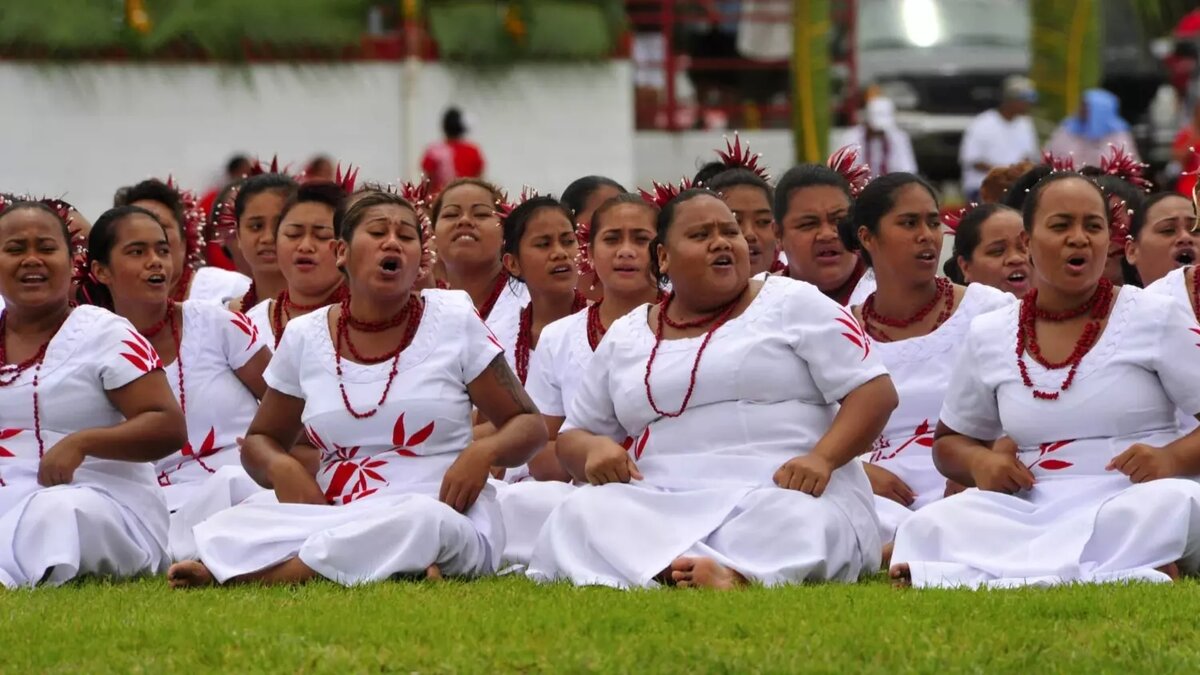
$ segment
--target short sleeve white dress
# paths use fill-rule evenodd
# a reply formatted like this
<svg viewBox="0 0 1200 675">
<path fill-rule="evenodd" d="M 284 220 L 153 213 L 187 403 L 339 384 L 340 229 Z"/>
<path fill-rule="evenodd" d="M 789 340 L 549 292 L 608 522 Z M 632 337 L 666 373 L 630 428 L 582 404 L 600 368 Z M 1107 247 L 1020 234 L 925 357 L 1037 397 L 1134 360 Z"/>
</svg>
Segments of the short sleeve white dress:
<svg viewBox="0 0 1200 675">
<path fill-rule="evenodd" d="M 565 579 L 577 584 L 645 588 L 680 555 L 708 556 L 765 586 L 814 580 L 852 581 L 879 568 L 881 548 L 872 494 L 861 463 L 854 460 L 834 471 L 828 489 L 821 498 L 774 486 L 773 475 L 786 461 L 809 452 L 830 427 L 842 397 L 886 372 L 853 315 L 807 283 L 770 277 L 744 312 L 714 332 L 700 363 L 690 404 L 680 417 L 658 416 L 649 403 L 644 380 L 654 337 L 644 308 L 615 322 L 598 347 L 575 399 L 569 403 L 565 430 L 582 429 L 621 442 L 629 436 L 637 440 L 628 446 L 646 480 L 631 483 L 580 487 L 555 510 L 539 535 L 528 574 L 536 580 Z M 656 401 L 664 410 L 675 411 L 689 387 L 690 375 L 702 337 L 662 341 L 649 382 Z"/>
<path fill-rule="evenodd" d="M 204 266 L 195 270 L 187 300 L 214 303 L 223 305 L 236 298 L 242 297 L 249 289 L 251 282 L 250 278 L 240 273 L 212 266 Z"/>
<path fill-rule="evenodd" d="M 914 511 L 942 498 L 947 480 L 934 466 L 932 454 L 933 438 L 945 395 L 969 327 L 974 317 L 1015 302 L 1014 296 L 981 284 L 970 284 L 954 313 L 936 330 L 924 336 L 893 342 L 874 342 L 879 355 L 889 372 L 899 395 L 899 404 L 873 449 L 864 459 L 895 474 L 911 488 L 917 497 L 911 508 L 877 495 L 875 501 L 882 528 L 881 537 L 884 543 L 892 542 L 897 527 Z"/>
<path fill-rule="evenodd" d="M 1135 485 L 1119 472 L 1105 470 L 1109 460 L 1138 442 L 1159 448 L 1179 438 L 1175 409 L 1200 412 L 1200 350 L 1196 320 L 1170 299 L 1128 286 L 1121 288 L 1102 336 L 1080 363 L 1073 385 L 1055 401 L 1037 400 L 1021 380 L 1014 351 L 1019 304 L 977 317 L 972 325 L 946 397 L 940 420 L 959 433 L 988 442 L 1006 434 L 1020 447 L 1019 459 L 1031 469 L 1037 482 L 1031 490 L 1012 495 L 971 489 L 915 512 L 898 528 L 892 564 L 908 563 L 915 587 L 1000 587 L 1128 580 L 1166 581 L 1169 577 L 1156 569 L 1176 562 L 1184 572 L 1200 567 L 1200 484 L 1190 479 L 1163 479 Z M 1048 370 L 1028 356 L 1025 361 L 1031 380 L 1041 391 L 1058 391 L 1066 371 Z"/>
<path fill-rule="evenodd" d="M 60 584 L 85 573 L 124 577 L 165 572 L 167 564 L 168 511 L 151 464 L 86 458 L 69 484 L 46 488 L 36 482 L 40 459 L 33 404 L 35 374 L 42 443 L 45 452 L 66 436 L 87 429 L 117 425 L 125 419 L 107 398 L 106 391 L 119 389 L 163 366 L 151 345 L 124 319 L 96 306 L 82 306 L 75 308 L 48 346 L 40 370 L 31 367 L 0 391 L 0 525 L 0 584 L 9 588 Z"/>
<path fill-rule="evenodd" d="M 347 585 L 383 580 L 395 574 L 420 573 L 435 562 L 446 575 L 471 576 L 494 573 L 505 541 L 494 490 L 488 486 L 465 516 L 437 500 L 444 474 L 472 440 L 471 404 L 466 387 L 502 352 L 463 291 L 425 290 L 423 318 L 410 346 L 400 355 L 395 380 L 386 400 L 372 417 L 356 420 L 344 405 L 335 368 L 335 353 L 326 308 L 291 320 L 265 376 L 271 389 L 304 400 L 302 420 L 309 439 L 323 454 L 317 480 L 330 505 L 319 505 L 246 502 L 215 515 L 193 528 L 200 558 L 219 582 L 269 568 L 295 556 L 327 579 Z M 342 382 L 351 404 L 361 412 L 373 409 L 388 381 L 392 361 L 367 366 L 342 359 Z"/>
<path fill-rule="evenodd" d="M 1187 271 L 1198 269 L 1194 267 L 1183 267 L 1174 270 L 1164 277 L 1146 287 L 1147 292 L 1168 296 L 1172 298 L 1190 314 L 1197 315 L 1192 298 L 1189 293 Z M 1185 433 L 1200 427 L 1200 423 L 1195 417 L 1180 410 L 1177 415 L 1181 431 Z"/>
</svg>

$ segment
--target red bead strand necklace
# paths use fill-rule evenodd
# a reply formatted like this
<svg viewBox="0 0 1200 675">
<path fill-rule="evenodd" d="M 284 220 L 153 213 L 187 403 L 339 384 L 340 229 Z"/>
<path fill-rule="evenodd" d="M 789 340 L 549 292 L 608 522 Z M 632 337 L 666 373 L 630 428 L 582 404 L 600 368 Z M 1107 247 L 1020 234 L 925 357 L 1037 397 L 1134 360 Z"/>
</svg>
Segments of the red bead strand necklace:
<svg viewBox="0 0 1200 675">
<path fill-rule="evenodd" d="M 21 374 L 32 367 L 34 371 L 32 383 L 32 398 L 35 436 L 38 446 L 39 458 L 44 456 L 45 449 L 41 431 L 40 404 L 38 389 L 40 381 L 40 372 L 49 343 L 53 336 L 41 345 L 32 358 L 18 364 L 8 364 L 7 360 L 6 337 L 6 328 L 7 310 L 0 311 L 0 387 L 6 387 L 16 382 Z"/>
<path fill-rule="evenodd" d="M 386 321 L 373 323 L 356 320 L 351 316 L 348 296 L 341 301 L 339 316 L 337 320 L 335 350 L 335 363 L 339 389 L 346 410 L 356 419 L 363 419 L 373 417 L 386 401 L 392 385 L 398 373 L 398 362 L 401 354 L 411 343 L 419 326 L 425 306 L 419 296 L 413 295 L 398 314 Z M 392 360 L 391 369 L 381 397 L 373 409 L 363 413 L 355 410 L 351 404 L 344 385 L 341 350 L 343 341 L 355 360 L 363 364 L 373 365 Z M 407 320 L 406 328 L 396 349 L 381 356 L 367 357 L 361 354 L 352 343 L 349 330 L 351 326 L 362 332 L 380 332 L 403 324 Z"/>
<path fill-rule="evenodd" d="M 699 366 L 703 354 L 716 331 L 726 323 L 741 299 L 744 290 L 729 303 L 712 314 L 693 321 L 677 322 L 668 317 L 668 310 L 675 296 L 673 292 L 667 295 L 659 305 L 658 319 L 655 331 L 655 341 L 646 365 L 644 382 L 647 398 L 652 409 L 662 417 L 675 418 L 681 416 L 687 408 L 694 391 Z M 689 385 L 679 410 L 675 412 L 662 411 L 657 405 L 652 394 L 650 382 L 653 363 L 663 339 L 663 330 L 664 324 L 679 330 L 684 330 L 696 328 L 711 324 L 699 348 L 690 373 Z"/>
<path fill-rule="evenodd" d="M 489 296 L 481 307 L 479 311 L 480 316 L 486 321 L 497 303 L 510 278 L 507 271 L 502 270 L 497 278 L 493 288 Z"/>
<path fill-rule="evenodd" d="M 532 347 L 532 301 L 521 311 L 514 357 L 517 374 L 521 383 L 525 383 L 527 378 Z M 575 291 L 570 313 L 574 314 L 587 306 L 587 299 L 581 292 Z"/>
<path fill-rule="evenodd" d="M 1019 312 L 1016 346 L 1017 365 L 1024 385 L 1031 390 L 1035 399 L 1052 401 L 1057 399 L 1072 386 L 1080 362 L 1099 339 L 1102 323 L 1109 313 L 1114 295 L 1114 287 L 1108 280 L 1102 278 L 1091 298 L 1081 306 L 1062 312 L 1049 312 L 1036 307 L 1037 289 L 1032 290 L 1022 299 Z M 1061 322 L 1080 317 L 1090 313 L 1090 318 L 1067 359 L 1058 363 L 1049 362 L 1042 354 L 1037 340 L 1036 323 L 1038 319 L 1053 322 Z M 1068 373 L 1058 391 L 1050 392 L 1038 390 L 1029 375 L 1024 359 L 1025 352 L 1048 370 L 1058 370 L 1069 367 Z"/>
<path fill-rule="evenodd" d="M 329 305 L 339 303 L 348 297 L 348 289 L 344 284 L 340 284 L 327 297 L 316 303 L 308 305 L 292 302 L 289 290 L 285 289 L 274 299 L 271 316 L 271 321 L 275 348 L 278 349 L 286 325 L 294 316 L 294 312 L 307 313 Z"/>
<path fill-rule="evenodd" d="M 899 329 L 908 328 L 924 320 L 939 305 L 943 306 L 931 331 L 935 330 L 952 315 L 954 302 L 954 285 L 948 278 L 938 277 L 935 282 L 936 286 L 933 298 L 910 317 L 899 319 L 888 317 L 878 313 L 874 308 L 876 292 L 871 293 L 864 302 L 861 309 L 865 327 L 872 338 L 881 342 L 891 342 L 891 338 L 874 324 Z"/>
</svg>

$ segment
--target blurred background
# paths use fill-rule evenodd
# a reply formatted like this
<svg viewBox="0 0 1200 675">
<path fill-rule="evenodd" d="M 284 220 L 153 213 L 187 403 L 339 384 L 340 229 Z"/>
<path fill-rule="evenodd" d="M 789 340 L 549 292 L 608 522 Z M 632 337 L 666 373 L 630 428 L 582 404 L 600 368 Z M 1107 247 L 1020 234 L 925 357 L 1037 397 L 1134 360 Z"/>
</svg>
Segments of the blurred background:
<svg viewBox="0 0 1200 675">
<path fill-rule="evenodd" d="M 1200 3 L 1189 0 L 345 0 L 0 0 L 0 118 L 4 131 L 0 189 L 64 197 L 94 216 L 110 204 L 114 187 L 167 173 L 200 192 L 221 184 L 234 156 L 278 157 L 293 170 L 325 170 L 324 158 L 361 165 L 363 177 L 387 182 L 418 175 L 428 148 L 444 141 L 443 112 L 460 109 L 460 131 L 483 153 L 485 176 L 513 190 L 526 183 L 556 193 L 578 176 L 603 173 L 631 186 L 692 174 L 735 129 L 778 175 L 798 161 L 821 161 L 843 141 L 886 130 L 885 153 L 910 143 L 917 170 L 941 184 L 950 203 L 962 199 L 960 152 L 964 132 L 977 116 L 1000 105 L 1013 76 L 1029 76 L 1037 97 L 1027 97 L 1041 144 L 1059 128 L 1088 127 L 1084 92 L 1103 88 L 1116 97 L 1115 115 L 1162 184 L 1171 184 L 1192 160 L 1187 148 L 1200 144 L 1199 84 Z M 892 171 L 909 160 L 893 158 Z"/>
</svg>

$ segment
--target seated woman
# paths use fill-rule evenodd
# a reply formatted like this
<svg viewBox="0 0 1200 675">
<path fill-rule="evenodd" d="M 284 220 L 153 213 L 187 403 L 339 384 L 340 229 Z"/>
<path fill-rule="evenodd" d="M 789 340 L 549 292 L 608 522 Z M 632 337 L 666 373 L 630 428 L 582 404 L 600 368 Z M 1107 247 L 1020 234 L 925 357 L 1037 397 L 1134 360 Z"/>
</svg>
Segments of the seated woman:
<svg viewBox="0 0 1200 675">
<path fill-rule="evenodd" d="M 1018 298 L 1023 297 L 1032 287 L 1028 253 L 1020 213 L 1014 209 L 997 203 L 988 203 L 970 209 L 952 224 L 954 232 L 953 255 L 944 265 L 945 275 L 960 284 L 982 284 L 1010 293 Z"/>
<path fill-rule="evenodd" d="M 769 585 L 816 580 L 852 581 L 879 567 L 880 543 L 870 488 L 857 456 L 869 450 L 896 404 L 895 390 L 852 316 L 811 286 L 776 277 L 760 282 L 750 280 L 748 248 L 734 215 L 720 198 L 705 189 L 686 190 L 666 205 L 657 220 L 657 266 L 675 288 L 662 303 L 615 320 L 600 343 L 568 412 L 557 446 L 559 456 L 575 478 L 592 484 L 576 490 L 548 519 L 534 550 L 529 572 L 534 579 L 623 587 L 647 587 L 658 583 L 725 588 L 756 582 Z"/>
<path fill-rule="evenodd" d="M 1162 582 L 1200 566 L 1200 483 L 1184 478 L 1200 474 L 1200 431 L 1181 436 L 1174 417 L 1176 408 L 1200 414 L 1200 360 L 1195 358 L 1197 321 L 1169 299 L 1127 285 L 1118 291 L 1104 276 L 1109 240 L 1109 210 L 1099 187 L 1081 175 L 1059 171 L 1040 182 L 1029 195 L 1023 215 L 1029 238 L 1036 287 L 1018 304 L 976 318 L 969 331 L 941 412 L 933 452 L 939 470 L 957 483 L 977 487 L 920 510 L 899 527 L 891 575 L 917 586 L 1011 586 L 1138 579 Z M 1016 453 L 988 447 L 1004 433 L 1020 448 Z"/>
<path fill-rule="evenodd" d="M 248 312 L 263 300 L 275 297 L 288 286 L 280 271 L 276 249 L 276 241 L 282 210 L 296 189 L 296 182 L 287 175 L 276 173 L 262 173 L 245 179 L 238 186 L 232 209 L 236 245 L 249 270 L 252 280 L 250 287 L 241 297 L 230 302 L 228 307 L 236 312 Z"/>
<path fill-rule="evenodd" d="M 87 265 L 92 274 L 82 282 L 80 301 L 107 309 L 130 321 L 166 364 L 166 376 L 187 420 L 188 439 L 181 449 L 156 463 L 157 478 L 172 514 L 171 553 L 175 559 L 192 555 L 190 528 L 207 516 L 240 502 L 260 490 L 241 467 L 236 439 L 244 436 L 267 386 L 262 377 L 271 355 L 245 316 L 235 314 L 216 303 L 200 301 L 177 303 L 168 297 L 174 262 L 166 225 L 137 207 L 118 207 L 100 217 L 89 235 Z"/>
<path fill-rule="evenodd" d="M 71 307 L 72 268 L 67 226 L 55 211 L 38 202 L 6 203 L 0 212 L 0 292 L 7 306 L 0 315 L 0 461 L 0 584 L 9 588 L 46 584 L 57 585 L 87 573 L 121 578 L 162 572 L 167 566 L 168 512 L 150 464 L 179 448 L 186 440 L 186 425 L 152 346 L 124 319 L 96 307 Z"/>
<path fill-rule="evenodd" d="M 900 403 L 866 459 L 866 471 L 872 485 L 886 553 L 899 524 L 915 511 L 943 497 L 948 485 L 932 461 L 933 434 L 959 350 L 973 317 L 1014 302 L 1014 297 L 985 285 L 956 286 L 948 278 L 936 276 L 943 240 L 938 203 L 930 185 L 913 174 L 892 173 L 872 181 L 857 198 L 851 218 L 844 221 L 843 236 L 848 251 L 862 250 L 862 258 L 874 270 L 878 288 L 853 310 L 892 378 Z"/>
<path fill-rule="evenodd" d="M 779 273 L 788 268 L 781 259 L 780 248 L 776 233 L 777 229 L 772 210 L 773 190 L 767 180 L 747 169 L 736 168 L 721 172 L 708 182 L 707 187 L 721 196 L 737 219 L 749 246 L 752 278 L 764 278 L 767 273 Z"/>
<path fill-rule="evenodd" d="M 543 415 L 550 438 L 546 448 L 528 463 L 532 481 L 522 481 L 501 490 L 499 496 L 507 537 L 504 559 L 509 562 L 527 565 L 542 525 L 553 510 L 572 490 L 570 475 L 559 460 L 555 445 L 557 435 L 565 420 L 567 407 L 574 399 L 594 353 L 609 326 L 634 309 L 658 301 L 659 289 L 651 270 L 649 246 L 655 235 L 656 207 L 634 194 L 620 194 L 605 202 L 593 213 L 588 234 L 587 258 L 595 272 L 603 300 L 587 309 L 550 324 L 542 332 L 539 349 L 532 355 L 527 389 L 531 398 Z"/>
<path fill-rule="evenodd" d="M 1194 285 L 1194 267 L 1200 254 L 1200 232 L 1195 231 L 1197 216 L 1195 207 L 1189 199 L 1175 193 L 1158 193 L 1147 198 L 1139 209 L 1133 213 L 1130 223 L 1129 238 L 1125 247 L 1125 257 L 1136 272 L 1138 280 L 1149 290 L 1174 296 L 1190 308 L 1196 307 L 1187 290 Z"/>
<path fill-rule="evenodd" d="M 279 503 L 244 503 L 220 513 L 193 528 L 200 559 L 175 564 L 168 577 L 173 587 L 235 582 L 294 583 L 320 576 L 347 585 L 383 580 L 398 574 L 477 576 L 494 572 L 504 545 L 503 526 L 488 479 L 491 466 L 521 466 L 546 443 L 544 424 L 504 360 L 500 349 L 463 292 L 431 290 L 413 292 L 422 257 L 421 233 L 413 206 L 398 196 L 376 190 L 336 215 L 338 264 L 346 270 L 350 296 L 341 303 L 293 320 L 265 373 L 269 388 L 243 444 L 243 462 L 255 478 L 273 487 Z M 321 452 L 321 467 L 316 478 L 287 451 L 303 432 Z M 472 443 L 471 406 L 475 405 L 498 427 L 494 435 Z"/>
</svg>

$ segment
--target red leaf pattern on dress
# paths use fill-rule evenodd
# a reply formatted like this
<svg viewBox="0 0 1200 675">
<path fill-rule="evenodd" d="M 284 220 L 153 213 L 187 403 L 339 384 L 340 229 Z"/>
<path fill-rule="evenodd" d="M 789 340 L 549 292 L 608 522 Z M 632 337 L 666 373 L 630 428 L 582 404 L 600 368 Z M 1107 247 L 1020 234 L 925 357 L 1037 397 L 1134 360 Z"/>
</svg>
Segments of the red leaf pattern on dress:
<svg viewBox="0 0 1200 675">
<path fill-rule="evenodd" d="M 240 312 L 234 312 L 234 317 L 230 322 L 249 337 L 249 341 L 246 348 L 247 351 L 254 346 L 258 341 L 259 337 L 259 332 L 257 326 L 244 314 Z"/>
<path fill-rule="evenodd" d="M 393 430 L 393 451 L 402 456 L 411 457 L 420 456 L 411 449 L 424 443 L 433 433 L 435 429 L 435 422 L 431 422 L 416 432 L 411 436 L 407 437 L 404 421 L 405 413 L 401 413 L 397 420 Z"/>
<path fill-rule="evenodd" d="M 306 426 L 305 431 L 307 438 L 314 447 L 324 451 L 328 450 L 323 440 L 312 427 Z"/>
<path fill-rule="evenodd" d="M 1031 470 L 1038 468 L 1050 471 L 1055 471 L 1064 469 L 1073 466 L 1071 462 L 1054 458 L 1048 458 L 1047 455 L 1053 453 L 1074 442 L 1074 440 L 1065 440 L 1056 442 L 1040 444 L 1039 449 L 1039 456 L 1027 467 Z"/>
<path fill-rule="evenodd" d="M 387 465 L 387 461 L 378 457 L 368 457 L 359 459 L 357 455 L 362 446 L 344 447 L 333 443 L 333 452 L 323 452 L 322 462 L 325 466 L 321 473 L 328 473 L 333 469 L 333 475 L 324 494 L 331 505 L 346 504 L 378 491 L 378 487 L 370 487 L 370 482 L 381 483 L 387 486 L 388 482 L 376 469 Z"/>
<path fill-rule="evenodd" d="M 841 307 L 837 309 L 845 316 L 834 319 L 850 332 L 843 332 L 841 335 L 863 351 L 862 361 L 870 355 L 870 340 L 866 333 L 855 318 L 853 314 Z"/>
<path fill-rule="evenodd" d="M 890 441 L 882 436 L 875 442 L 872 455 L 869 461 L 873 463 L 894 458 L 914 444 L 926 448 L 932 448 L 934 441 L 934 433 L 930 423 L 927 418 L 915 427 L 912 436 L 895 450 L 888 455 L 883 452 L 890 447 Z"/>
<path fill-rule="evenodd" d="M 14 437 L 22 433 L 23 429 L 0 429 L 0 441 L 6 440 Z M 8 449 L 0 445 L 0 457 L 15 457 L 15 454 L 8 450 Z"/>
<path fill-rule="evenodd" d="M 142 372 L 147 373 L 157 369 L 162 369 L 163 365 L 161 360 L 151 344 L 142 336 L 134 331 L 128 329 L 131 339 L 121 341 L 130 349 L 132 353 L 121 352 L 120 355 Z"/>
<path fill-rule="evenodd" d="M 208 466 L 202 459 L 211 456 L 217 453 L 220 449 L 215 446 L 215 428 L 210 427 L 210 429 L 204 440 L 199 448 L 194 448 L 190 440 L 183 448 L 181 453 L 183 457 L 176 470 L 180 469 L 190 460 L 194 460 L 205 470 L 209 473 L 215 473 L 215 470 Z"/>
<path fill-rule="evenodd" d="M 1190 328 L 1189 330 L 1197 336 L 1197 338 L 1200 338 L 1200 329 L 1196 328 Z M 1194 346 L 1200 347 L 1200 342 L 1199 342 Z"/>
</svg>

